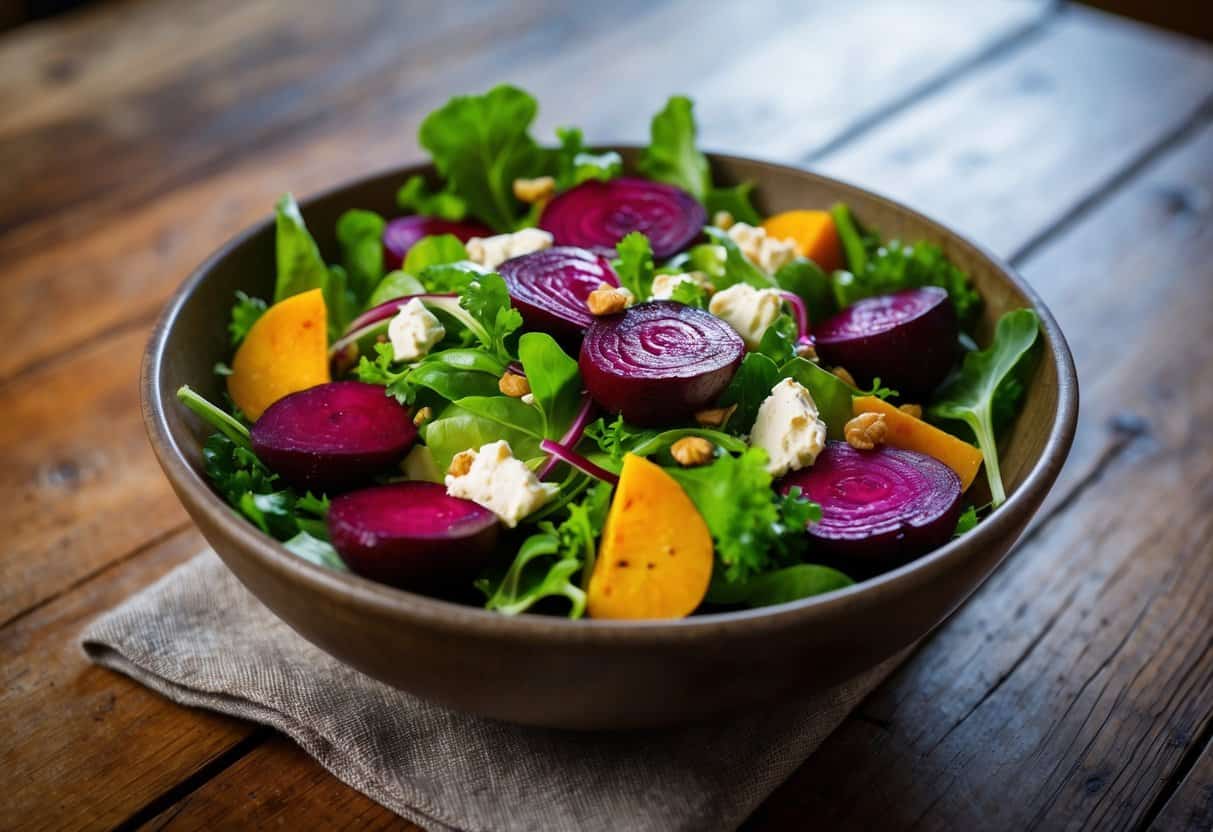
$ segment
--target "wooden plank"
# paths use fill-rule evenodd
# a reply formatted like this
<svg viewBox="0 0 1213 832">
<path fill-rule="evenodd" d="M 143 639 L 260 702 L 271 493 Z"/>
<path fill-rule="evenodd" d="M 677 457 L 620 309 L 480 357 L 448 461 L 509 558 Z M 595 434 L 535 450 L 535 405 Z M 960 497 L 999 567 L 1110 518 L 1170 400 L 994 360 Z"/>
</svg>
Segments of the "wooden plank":
<svg viewBox="0 0 1213 832">
<path fill-rule="evenodd" d="M 291 829 L 303 827 L 330 829 L 395 830 L 402 832 L 419 832 L 420 828 L 341 783 L 286 737 L 276 735 L 206 784 L 163 811 L 140 828 L 151 830 L 182 832 L 189 830 L 255 830 L 273 827 Z"/>
<path fill-rule="evenodd" d="M 1008 257 L 1063 217 L 1087 195 L 1171 133 L 1185 114 L 1193 113 L 1208 101 L 1213 87 L 1213 49 L 1209 45 L 1172 36 L 1096 12 L 1071 7 L 1037 38 L 1003 61 L 993 62 L 876 130 L 815 162 L 816 168 L 901 199 Z"/>
<path fill-rule="evenodd" d="M 815 817 L 823 826 L 957 828 L 1131 828 L 1142 822 L 1162 783 L 1182 773 L 1181 761 L 1210 727 L 1213 709 L 1213 436 L 1204 427 L 1213 417 L 1213 386 L 1196 382 L 1196 374 L 1213 359 L 1213 295 L 1207 291 L 1207 263 L 1213 255 L 1213 208 L 1206 196 L 1213 184 L 1213 126 L 1148 170 L 1072 231 L 1042 251 L 1026 266 L 1056 310 L 1076 352 L 1084 393 L 1079 435 L 1098 438 L 1117 417 L 1141 419 L 1147 427 L 1070 505 L 1034 534 L 961 611 L 869 700 L 778 793 L 755 828 L 775 828 L 792 818 Z"/>
<path fill-rule="evenodd" d="M 7 185 L 11 198 L 0 200 L 0 226 L 20 224 L 0 238 L 9 295 L 22 301 L 0 309 L 0 327 L 19 326 L 18 316 L 56 315 L 56 326 L 33 328 L 0 357 L 0 379 L 66 352 L 74 343 L 152 316 L 177 281 L 224 239 L 267 213 L 276 194 L 288 189 L 300 194 L 419 155 L 411 141 L 421 117 L 453 91 L 483 87 L 487 76 L 532 88 L 543 103 L 538 134 L 549 135 L 554 124 L 579 123 L 593 136 L 644 139 L 648 119 L 668 92 L 687 87 L 701 93 L 706 143 L 771 154 L 788 135 L 812 144 L 886 104 L 913 85 L 1037 18 L 1041 5 L 1002 2 L 961 6 L 941 28 L 924 19 L 909 27 L 901 4 L 888 3 L 881 14 L 860 19 L 844 5 L 798 9 L 794 17 L 778 4 L 730 4 L 714 12 L 711 27 L 687 27 L 685 20 L 703 15 L 697 4 L 682 0 L 636 10 L 594 5 L 611 18 L 608 26 L 582 9 L 544 12 L 540 28 L 527 16 L 504 27 L 490 15 L 460 31 L 457 50 L 441 39 L 422 50 L 393 41 L 388 57 L 377 41 L 357 40 L 347 23 L 325 38 L 348 52 L 369 51 L 391 65 L 372 64 L 314 91 L 307 75 L 316 65 L 296 66 L 280 54 L 304 34 L 279 32 L 266 47 L 255 37 L 229 43 L 221 36 L 212 53 L 159 68 L 160 48 L 149 58 L 164 87 L 128 89 L 90 105 L 87 84 L 75 93 L 78 114 L 60 104 L 13 127 L 5 144 L 24 160 Z M 845 27 L 896 47 L 841 81 L 811 83 L 801 47 L 816 31 L 832 33 L 815 58 L 841 64 L 847 54 Z M 714 79 L 751 88 L 751 101 L 768 103 L 739 120 L 712 104 Z M 91 136 L 86 124 L 110 112 L 140 112 L 128 133 L 108 144 Z M 188 108 L 178 113 L 179 86 L 226 91 L 187 100 Z M 103 194 L 88 191 L 99 156 L 110 181 Z M 770 130 L 766 117 L 790 118 L 802 112 L 792 131 Z M 89 304 L 79 304 L 81 263 L 88 263 Z M 642 47 L 652 30 L 670 33 L 659 51 Z M 788 95 L 789 85 L 767 83 L 765 74 L 795 82 L 807 91 Z M 773 49 L 736 51 L 736 42 L 769 42 Z M 176 115 L 166 122 L 151 115 L 171 103 Z M 339 108 L 342 119 L 300 117 Z M 88 151 L 70 152 L 69 141 L 88 141 Z M 42 63 L 63 49 L 43 46 Z M 438 76 L 442 85 L 423 85 L 419 80 Z"/>
<path fill-rule="evenodd" d="M 1206 745 L 1204 750 L 1175 793 L 1165 804 L 1150 826 L 1151 831 L 1164 832 L 1204 832 L 1213 827 L 1213 745 Z"/>
<path fill-rule="evenodd" d="M 78 644 L 79 633 L 91 619 L 202 549 L 203 543 L 197 531 L 189 530 L 115 567 L 83 589 L 58 598 L 0 632 L 0 738 L 0 771 L 4 772 L 4 799 L 0 801 L 0 829 L 58 830 L 105 828 L 121 822 L 145 803 L 232 748 L 252 730 L 250 724 L 204 711 L 177 707 L 142 686 L 88 662 Z"/>
</svg>

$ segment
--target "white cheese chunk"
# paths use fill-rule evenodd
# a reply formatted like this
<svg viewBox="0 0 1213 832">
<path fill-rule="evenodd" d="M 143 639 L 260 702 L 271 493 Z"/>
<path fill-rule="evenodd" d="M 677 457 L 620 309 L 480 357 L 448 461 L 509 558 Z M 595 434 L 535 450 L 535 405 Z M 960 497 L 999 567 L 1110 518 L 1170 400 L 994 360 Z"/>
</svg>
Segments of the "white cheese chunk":
<svg viewBox="0 0 1213 832">
<path fill-rule="evenodd" d="M 788 378 L 777 383 L 758 409 L 756 420 L 750 436 L 750 444 L 765 450 L 769 457 L 767 469 L 775 477 L 812 465 L 825 446 L 827 428 L 809 391 L 795 380 Z"/>
<path fill-rule="evenodd" d="M 752 350 L 757 348 L 764 333 L 781 312 L 782 297 L 777 289 L 757 289 L 747 284 L 738 283 L 713 295 L 709 303 L 709 311 L 722 319 L 741 336 L 747 348 Z"/>
<path fill-rule="evenodd" d="M 436 316 L 426 308 L 420 299 L 414 298 L 402 306 L 389 324 L 388 335 L 392 347 L 395 361 L 412 362 L 421 359 L 438 343 L 444 338 L 446 333 L 442 324 Z"/>
<path fill-rule="evenodd" d="M 734 240 L 745 257 L 768 274 L 772 274 L 784 265 L 795 259 L 797 255 L 795 243 L 791 240 L 771 237 L 764 228 L 752 226 L 745 223 L 735 223 L 727 229 L 728 236 Z"/>
<path fill-rule="evenodd" d="M 496 268 L 508 259 L 546 249 L 553 245 L 554 239 L 552 233 L 536 228 L 527 228 L 519 231 L 483 238 L 474 237 L 467 241 L 466 248 L 470 261 L 491 270 Z"/>
<path fill-rule="evenodd" d="M 484 445 L 478 450 L 464 451 L 472 457 L 471 465 L 463 475 L 448 474 L 445 479 L 447 493 L 452 496 L 471 500 L 495 513 L 507 527 L 513 528 L 524 518 L 543 506 L 559 490 L 555 484 L 540 482 L 534 473 L 521 461 L 514 457 L 508 442 L 502 440 Z"/>
<path fill-rule="evenodd" d="M 657 274 L 652 281 L 651 299 L 658 300 L 667 300 L 671 298 L 675 289 L 684 282 L 706 287 L 707 281 L 706 275 L 700 271 L 682 273 L 672 274 Z"/>
</svg>

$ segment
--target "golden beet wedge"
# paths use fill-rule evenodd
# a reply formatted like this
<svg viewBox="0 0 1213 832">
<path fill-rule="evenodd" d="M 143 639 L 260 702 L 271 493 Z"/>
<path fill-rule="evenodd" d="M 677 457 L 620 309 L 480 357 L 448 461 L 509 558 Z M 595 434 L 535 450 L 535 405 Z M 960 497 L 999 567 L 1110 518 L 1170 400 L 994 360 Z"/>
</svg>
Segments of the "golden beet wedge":
<svg viewBox="0 0 1213 832">
<path fill-rule="evenodd" d="M 771 237 L 789 239 L 795 243 L 797 254 L 810 259 L 828 273 L 844 267 L 845 263 L 840 239 L 829 212 L 821 210 L 793 210 L 774 215 L 763 221 L 762 226 Z"/>
<path fill-rule="evenodd" d="M 657 465 L 639 456 L 625 455 L 620 480 L 608 515 L 588 591 L 588 608 L 590 617 L 608 619 L 660 619 L 685 617 L 697 608 L 706 594 L 713 567 L 714 547 L 707 525 L 681 486 Z"/>
<path fill-rule="evenodd" d="M 251 420 L 255 421 L 269 405 L 288 394 L 330 381 L 327 336 L 327 312 L 321 289 L 316 289 L 289 297 L 273 305 L 253 324 L 232 360 L 232 373 L 227 379 L 228 392 L 236 406 Z"/>
</svg>

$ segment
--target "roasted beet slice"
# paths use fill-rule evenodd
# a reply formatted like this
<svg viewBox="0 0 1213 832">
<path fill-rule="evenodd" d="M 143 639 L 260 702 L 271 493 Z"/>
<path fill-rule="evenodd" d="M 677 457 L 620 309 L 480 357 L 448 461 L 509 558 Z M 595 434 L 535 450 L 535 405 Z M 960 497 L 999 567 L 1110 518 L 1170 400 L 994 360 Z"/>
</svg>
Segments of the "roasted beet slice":
<svg viewBox="0 0 1213 832">
<path fill-rule="evenodd" d="M 639 231 L 648 236 L 655 258 L 665 259 L 686 248 L 701 232 L 706 222 L 706 211 L 690 194 L 672 185 L 633 178 L 620 178 L 609 181 L 589 180 L 555 197 L 546 207 L 540 219 L 539 227 L 552 233 L 557 244 L 582 247 L 606 257 L 615 256 L 615 246 L 628 232 Z"/>
<path fill-rule="evenodd" d="M 618 279 L 609 261 L 604 257 L 584 249 L 568 246 L 558 246 L 510 259 L 501 264 L 498 271 L 506 283 L 514 306 L 519 309 L 528 328 L 546 332 L 558 337 L 576 337 L 594 320 L 587 307 L 588 295 L 604 283 L 618 287 Z"/>
<path fill-rule="evenodd" d="M 809 525 L 808 532 L 823 553 L 872 563 L 889 564 L 906 561 L 946 543 L 954 532 L 960 509 L 961 487 L 957 473 L 934 458 L 912 451 L 880 447 L 871 451 L 859 451 L 844 442 L 830 441 L 811 467 L 790 474 L 780 480 L 776 487 L 783 493 L 798 485 L 806 496 L 822 506 L 822 520 Z"/>
<path fill-rule="evenodd" d="M 739 335 L 722 320 L 702 310 L 672 301 L 655 301 L 632 307 L 623 313 L 596 319 L 586 332 L 578 362 L 586 388 L 597 403 L 611 412 L 621 413 L 627 421 L 644 426 L 670 424 L 690 418 L 694 412 L 712 403 L 727 387 L 744 355 L 745 347 Z"/>
<path fill-rule="evenodd" d="M 911 398 L 922 396 L 937 386 L 949 372 L 955 362 L 958 328 L 955 312 L 946 291 L 939 287 L 929 286 L 863 299 L 813 327 L 817 351 L 824 361 L 847 370 L 865 387 L 877 376 L 884 384 Z"/>
<path fill-rule="evenodd" d="M 456 222 L 434 217 L 418 215 L 408 215 L 388 221 L 383 233 L 384 255 L 384 265 L 388 270 L 400 268 L 410 248 L 419 240 L 427 236 L 450 234 L 465 242 L 473 237 L 489 237 L 494 233 L 488 228 L 475 223 Z"/>
<path fill-rule="evenodd" d="M 251 429 L 252 448 L 257 457 L 288 483 L 298 488 L 322 492 L 336 491 L 363 483 L 371 476 L 388 470 L 400 461 L 414 443 L 418 432 L 407 410 L 385 394 L 383 386 L 351 381 L 342 381 L 318 385 L 279 399 L 264 412 Z"/>
<path fill-rule="evenodd" d="M 493 513 L 473 502 L 448 495 L 443 486 L 435 483 L 411 481 L 353 491 L 333 499 L 327 520 L 331 543 L 352 571 L 367 578 L 398 587 L 431 589 L 473 577 L 484 565 L 496 544 L 499 522 Z"/>
</svg>

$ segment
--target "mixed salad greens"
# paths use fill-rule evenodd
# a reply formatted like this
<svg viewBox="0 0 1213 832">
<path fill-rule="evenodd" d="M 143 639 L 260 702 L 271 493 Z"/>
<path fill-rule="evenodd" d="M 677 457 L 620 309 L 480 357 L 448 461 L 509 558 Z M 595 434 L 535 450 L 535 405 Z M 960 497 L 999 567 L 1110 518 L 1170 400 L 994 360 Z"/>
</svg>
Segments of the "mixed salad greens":
<svg viewBox="0 0 1213 832">
<path fill-rule="evenodd" d="M 983 299 L 937 244 L 885 241 L 842 204 L 761 215 L 752 202 L 754 184 L 722 185 L 698 148 L 691 101 L 676 96 L 653 118 L 651 141 L 630 173 L 617 153 L 592 151 L 577 128 L 559 129 L 555 147 L 544 147 L 529 132 L 538 104 L 523 90 L 502 85 L 481 96 L 458 96 L 424 120 L 418 135 L 440 176 L 409 178 L 398 191 L 400 218 L 352 208 L 337 223 L 340 263 L 327 263 L 290 194 L 277 203 L 275 296 L 236 295 L 228 327 L 234 355 L 215 371 L 227 377 L 226 410 L 184 386 L 179 400 L 215 430 L 204 448 L 205 472 L 231 507 L 302 558 L 401 587 L 467 601 L 474 586 L 485 608 L 509 615 L 527 611 L 602 618 L 672 618 L 707 609 L 776 604 L 836 589 L 912 559 L 971 529 L 1005 498 L 996 443 L 1021 405 L 1037 353 L 1039 321 L 1028 308 L 1005 314 L 984 350 L 971 338 Z M 984 466 L 990 500 L 964 496 Z"/>
</svg>

